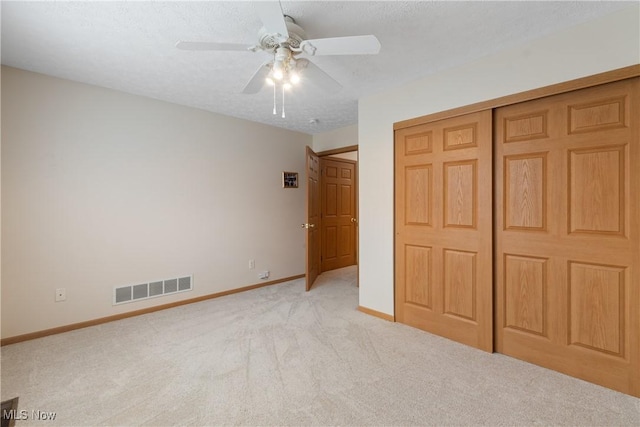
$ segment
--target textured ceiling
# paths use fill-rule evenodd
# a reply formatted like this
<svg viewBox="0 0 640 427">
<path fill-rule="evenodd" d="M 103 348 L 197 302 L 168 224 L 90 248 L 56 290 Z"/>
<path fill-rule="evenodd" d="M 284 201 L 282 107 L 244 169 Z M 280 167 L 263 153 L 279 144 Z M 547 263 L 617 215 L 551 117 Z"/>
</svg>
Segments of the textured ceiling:
<svg viewBox="0 0 640 427">
<path fill-rule="evenodd" d="M 255 95 L 245 95 L 240 92 L 255 71 L 269 56 L 263 52 L 195 52 L 178 50 L 174 46 L 178 40 L 225 42 L 255 44 L 262 25 L 252 2 L 241 1 L 175 2 L 20 2 L 2 1 L 2 63 L 14 67 L 163 100 L 311 134 L 326 131 L 357 123 L 357 99 L 528 41 L 630 6 L 624 2 L 517 2 L 281 1 L 283 12 L 293 17 L 311 38 L 375 34 L 382 45 L 380 55 L 313 57 L 312 61 L 345 87 L 336 94 L 325 93 L 307 82 L 287 94 L 285 119 L 272 115 L 273 92 L 267 87 Z"/>
</svg>

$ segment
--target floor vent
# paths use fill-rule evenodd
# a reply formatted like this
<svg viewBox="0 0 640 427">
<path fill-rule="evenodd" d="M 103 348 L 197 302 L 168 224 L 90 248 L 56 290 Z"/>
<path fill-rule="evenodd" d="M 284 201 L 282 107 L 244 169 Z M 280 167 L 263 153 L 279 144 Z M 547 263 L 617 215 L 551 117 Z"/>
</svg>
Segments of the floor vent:
<svg viewBox="0 0 640 427">
<path fill-rule="evenodd" d="M 193 276 L 185 276 L 181 277 L 145 283 L 118 287 L 114 288 L 113 301 L 113 305 L 115 305 L 137 301 L 165 295 L 173 294 L 192 290 L 193 286 Z"/>
</svg>

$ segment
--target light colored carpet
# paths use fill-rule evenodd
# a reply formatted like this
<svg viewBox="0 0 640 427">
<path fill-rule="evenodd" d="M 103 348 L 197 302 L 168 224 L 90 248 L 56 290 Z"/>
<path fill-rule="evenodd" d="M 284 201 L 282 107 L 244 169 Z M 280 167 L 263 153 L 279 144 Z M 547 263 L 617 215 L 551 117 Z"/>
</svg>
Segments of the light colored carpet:
<svg viewBox="0 0 640 427">
<path fill-rule="evenodd" d="M 582 425 L 640 425 L 640 400 L 499 354 L 488 354 L 406 326 L 371 317 L 356 310 L 358 302 L 355 271 L 352 267 L 322 274 L 312 292 L 305 293 L 303 280 L 295 281 L 36 340 L 2 347 L 2 401 L 18 395 L 21 410 L 56 411 L 56 419 L 45 423 L 31 419 L 17 422 L 17 426 L 119 425 L 184 426 L 223 425 Z"/>
</svg>

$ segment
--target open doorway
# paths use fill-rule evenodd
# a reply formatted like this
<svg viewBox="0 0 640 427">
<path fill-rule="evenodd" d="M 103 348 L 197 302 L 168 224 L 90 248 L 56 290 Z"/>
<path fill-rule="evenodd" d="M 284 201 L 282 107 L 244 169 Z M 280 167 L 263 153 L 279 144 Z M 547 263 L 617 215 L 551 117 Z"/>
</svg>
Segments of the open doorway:
<svg viewBox="0 0 640 427">
<path fill-rule="evenodd" d="M 358 156 L 357 145 L 340 149 L 326 151 L 318 153 L 320 160 L 320 180 L 321 212 L 320 225 L 321 255 L 320 272 L 323 272 L 358 264 Z"/>
<path fill-rule="evenodd" d="M 306 229 L 306 291 L 310 290 L 316 278 L 323 272 L 330 271 L 358 264 L 358 145 L 316 153 L 307 146 L 306 175 L 307 184 L 306 205 L 306 222 L 301 226 Z"/>
</svg>

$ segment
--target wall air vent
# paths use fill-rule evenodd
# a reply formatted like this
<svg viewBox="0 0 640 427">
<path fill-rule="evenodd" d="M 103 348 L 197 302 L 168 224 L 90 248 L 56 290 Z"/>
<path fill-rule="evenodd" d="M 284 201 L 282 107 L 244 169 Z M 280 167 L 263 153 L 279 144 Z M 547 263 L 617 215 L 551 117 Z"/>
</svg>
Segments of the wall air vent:
<svg viewBox="0 0 640 427">
<path fill-rule="evenodd" d="M 115 305 L 152 298 L 165 295 L 178 293 L 192 290 L 193 286 L 193 275 L 161 280 L 151 281 L 147 283 L 137 284 L 118 287 L 114 288 L 113 297 L 113 305 Z"/>
</svg>

